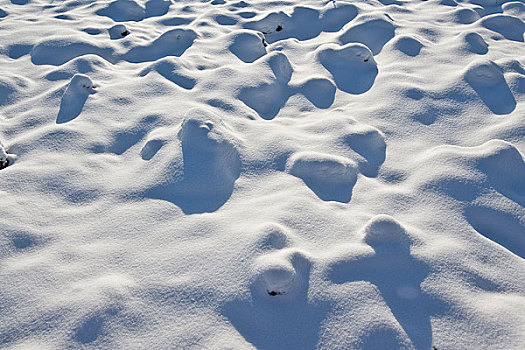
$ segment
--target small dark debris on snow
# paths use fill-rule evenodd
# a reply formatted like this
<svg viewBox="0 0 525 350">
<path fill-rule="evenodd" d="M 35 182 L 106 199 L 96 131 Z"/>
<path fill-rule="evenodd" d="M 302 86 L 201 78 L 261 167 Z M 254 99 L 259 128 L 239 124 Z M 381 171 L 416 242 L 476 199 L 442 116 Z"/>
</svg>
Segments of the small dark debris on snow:
<svg viewBox="0 0 525 350">
<path fill-rule="evenodd" d="M 1 170 L 7 167 L 8 165 L 9 167 L 9 159 L 4 160 L 6 161 L 0 161 L 0 170 Z"/>
<path fill-rule="evenodd" d="M 268 294 L 271 296 L 281 295 L 282 293 L 274 291 L 268 291 Z"/>
<path fill-rule="evenodd" d="M 131 33 L 127 30 L 126 30 L 120 34 L 124 37 L 130 34 Z"/>
<path fill-rule="evenodd" d="M 277 32 L 281 31 L 283 28 L 281 25 L 278 25 L 276 29 Z"/>
</svg>

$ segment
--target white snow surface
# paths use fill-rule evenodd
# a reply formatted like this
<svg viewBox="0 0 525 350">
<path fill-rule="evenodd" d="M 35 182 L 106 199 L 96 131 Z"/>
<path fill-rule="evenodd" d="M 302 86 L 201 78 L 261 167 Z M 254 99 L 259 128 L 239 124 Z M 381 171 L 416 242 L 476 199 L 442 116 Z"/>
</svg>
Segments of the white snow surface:
<svg viewBox="0 0 525 350">
<path fill-rule="evenodd" d="M 1 0 L 0 9 L 0 345 L 4 349 L 439 349 L 522 349 L 525 342 L 525 6 L 522 1 L 490 0 L 108 0 Z"/>
</svg>

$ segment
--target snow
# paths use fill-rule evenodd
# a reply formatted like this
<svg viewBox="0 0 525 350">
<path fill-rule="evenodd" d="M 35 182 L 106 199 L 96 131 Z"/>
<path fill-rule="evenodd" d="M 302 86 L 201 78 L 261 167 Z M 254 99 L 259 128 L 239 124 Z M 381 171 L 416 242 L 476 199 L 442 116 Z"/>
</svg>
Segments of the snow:
<svg viewBox="0 0 525 350">
<path fill-rule="evenodd" d="M 0 6 L 0 348 L 13 349 L 440 349 L 520 349 L 525 342 L 525 3 L 521 1 L 493 0 L 282 0 L 77 0 L 73 1 L 4 0 Z"/>
</svg>

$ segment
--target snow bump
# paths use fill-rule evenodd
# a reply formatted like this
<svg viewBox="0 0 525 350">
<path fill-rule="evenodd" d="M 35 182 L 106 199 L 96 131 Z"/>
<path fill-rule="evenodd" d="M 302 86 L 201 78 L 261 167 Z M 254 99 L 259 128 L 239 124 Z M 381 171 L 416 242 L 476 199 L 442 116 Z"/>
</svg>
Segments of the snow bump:
<svg viewBox="0 0 525 350">
<path fill-rule="evenodd" d="M 488 60 L 477 60 L 468 65 L 464 78 L 476 92 L 486 105 L 493 113 L 501 115 L 510 113 L 516 108 L 516 101 L 504 77 L 502 68 L 492 61 Z"/>
<path fill-rule="evenodd" d="M 353 94 L 361 94 L 369 90 L 372 86 L 378 73 L 377 65 L 372 53 L 367 46 L 357 43 L 352 43 L 342 46 L 330 44 L 321 46 L 317 51 L 317 56 L 320 63 L 331 73 L 338 88 L 343 91 Z"/>
<path fill-rule="evenodd" d="M 343 157 L 313 152 L 300 152 L 291 156 L 288 160 L 286 166 L 286 172 L 303 180 L 306 185 L 320 198 L 326 201 L 349 202 L 351 197 L 353 187 L 357 180 L 358 169 L 357 164 L 353 161 Z"/>
</svg>

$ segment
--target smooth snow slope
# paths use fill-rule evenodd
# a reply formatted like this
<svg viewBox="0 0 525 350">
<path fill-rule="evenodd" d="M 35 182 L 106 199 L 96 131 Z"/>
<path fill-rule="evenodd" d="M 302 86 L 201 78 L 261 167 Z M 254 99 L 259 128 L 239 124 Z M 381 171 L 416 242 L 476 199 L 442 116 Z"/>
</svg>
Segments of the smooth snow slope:
<svg viewBox="0 0 525 350">
<path fill-rule="evenodd" d="M 229 0 L 197 1 L 155 0 L 1 0 L 0 11 L 0 349 L 420 349 L 521 349 L 525 343 L 525 4 L 521 1 L 487 0 L 307 0 L 303 1 Z"/>
</svg>

